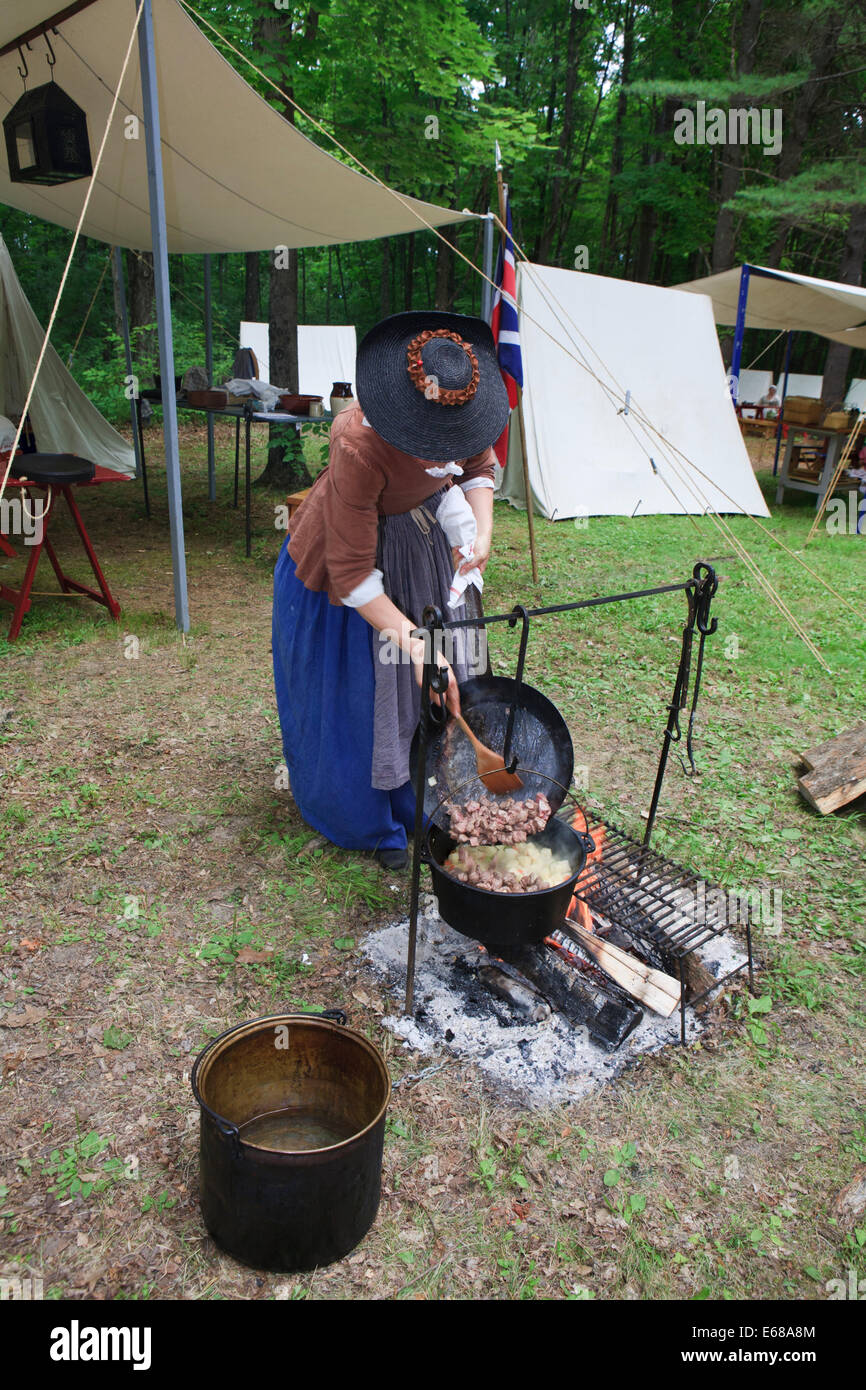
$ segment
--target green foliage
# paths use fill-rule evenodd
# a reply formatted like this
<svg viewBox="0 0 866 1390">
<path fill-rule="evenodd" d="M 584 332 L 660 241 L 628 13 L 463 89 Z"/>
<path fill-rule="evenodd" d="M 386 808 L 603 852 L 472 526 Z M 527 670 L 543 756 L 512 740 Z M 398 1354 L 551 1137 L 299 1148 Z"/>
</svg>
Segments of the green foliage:
<svg viewBox="0 0 866 1390">
<path fill-rule="evenodd" d="M 204 26 L 208 38 L 265 99 L 286 115 L 288 92 L 315 121 L 293 112 L 298 129 L 341 161 L 353 162 L 327 132 L 368 169 L 404 194 L 479 212 L 498 205 L 492 152 L 498 140 L 512 199 L 516 236 L 530 257 L 571 268 L 578 245 L 588 249 L 588 271 L 673 285 L 711 269 L 720 217 L 735 214 L 732 259 L 760 262 L 772 252 L 784 267 L 833 278 L 838 272 L 845 230 L 866 195 L 861 117 L 866 89 L 866 15 L 846 0 L 817 0 L 792 7 L 784 0 L 764 0 L 753 44 L 743 30 L 750 10 L 738 0 L 693 5 L 677 0 L 598 0 L 580 10 L 561 0 L 515 0 L 496 6 L 476 0 L 324 0 L 277 9 L 271 0 L 201 1 L 201 13 L 255 69 Z M 354 322 L 360 334 L 385 313 L 435 304 L 470 313 L 480 309 L 481 280 L 437 236 L 420 226 L 414 237 L 302 250 L 299 259 L 300 322 Z M 53 343 L 86 392 L 113 423 L 129 428 L 125 359 L 118 334 L 105 247 L 84 237 L 73 262 Z M 677 144 L 673 138 L 674 112 L 699 100 L 711 105 L 778 108 L 782 112 L 783 153 L 771 158 L 756 144 L 736 148 L 736 176 L 730 177 L 733 147 Z M 47 321 L 69 245 L 69 232 L 5 208 L 0 226 L 39 320 Z M 202 257 L 174 256 L 170 261 L 177 370 L 204 363 Z M 214 256 L 215 380 L 226 379 L 244 313 L 245 261 L 241 253 Z M 135 329 L 134 372 L 149 386 L 155 365 L 152 323 Z M 795 344 L 793 370 L 821 371 L 827 344 L 801 333 Z M 471 222 L 446 234 L 471 262 L 481 261 L 481 231 Z M 267 317 L 268 254 L 261 252 L 261 316 Z M 782 344 L 762 364 L 780 369 Z M 859 355 L 851 362 L 851 375 L 866 375 Z M 291 171 L 276 167 L 275 178 L 291 178 Z"/>
</svg>

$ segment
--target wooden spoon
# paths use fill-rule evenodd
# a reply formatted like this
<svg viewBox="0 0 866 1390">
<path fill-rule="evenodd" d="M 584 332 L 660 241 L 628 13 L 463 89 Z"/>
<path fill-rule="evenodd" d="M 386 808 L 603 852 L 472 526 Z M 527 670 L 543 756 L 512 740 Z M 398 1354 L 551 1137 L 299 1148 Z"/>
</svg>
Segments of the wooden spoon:
<svg viewBox="0 0 866 1390">
<path fill-rule="evenodd" d="M 462 714 L 453 714 L 454 719 L 469 739 L 475 749 L 477 772 L 487 788 L 496 795 L 509 793 L 522 787 L 522 781 L 516 773 L 509 773 L 505 769 L 502 755 L 496 753 L 482 743 L 472 731 Z"/>
</svg>

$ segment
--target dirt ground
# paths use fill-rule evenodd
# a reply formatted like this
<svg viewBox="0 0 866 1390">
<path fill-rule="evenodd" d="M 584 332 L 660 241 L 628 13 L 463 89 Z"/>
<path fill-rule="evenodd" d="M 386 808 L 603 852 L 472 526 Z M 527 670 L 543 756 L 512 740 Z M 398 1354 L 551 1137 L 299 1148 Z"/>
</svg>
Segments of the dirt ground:
<svg viewBox="0 0 866 1390">
<path fill-rule="evenodd" d="M 268 523 L 275 498 L 256 495 L 254 556 L 243 559 L 241 518 L 228 507 L 224 471 L 218 508 L 208 509 L 200 461 L 188 474 L 187 544 L 193 629 L 185 641 L 174 630 L 164 505 L 156 487 L 154 523 L 145 524 L 132 485 L 88 499 L 87 520 L 125 609 L 119 626 L 76 602 L 73 617 L 57 599 L 27 617 L 21 641 L 3 650 L 0 704 L 4 869 L 0 947 L 0 1099 L 4 1137 L 0 1165 L 0 1274 L 38 1276 L 48 1297 L 87 1299 L 450 1298 L 824 1298 L 827 1280 L 864 1267 L 866 1148 L 862 1063 L 862 919 L 797 939 L 798 967 L 814 965 L 818 1003 L 776 977 L 761 976 L 771 1012 L 753 1006 L 739 983 L 714 1006 L 711 1031 L 698 1046 L 647 1060 L 606 1089 L 559 1113 L 529 1113 L 512 1099 L 485 1092 L 474 1073 L 451 1060 L 407 1053 L 380 1024 L 391 1005 L 363 964 L 358 945 L 366 931 L 406 909 L 406 882 L 381 873 L 366 857 L 333 853 L 304 825 L 278 778 L 282 756 L 269 668 L 270 572 L 278 542 Z M 259 1275 L 220 1253 L 203 1228 L 197 1204 L 198 1116 L 189 1085 L 191 1063 L 208 1039 L 240 1020 L 299 1005 L 339 1007 L 383 1050 L 396 1087 L 388 1121 L 381 1211 L 373 1232 L 352 1257 L 310 1276 Z M 616 797 L 627 803 L 655 754 L 617 760 L 618 734 L 598 739 L 599 767 L 607 757 Z M 502 542 L 521 548 L 518 520 L 503 519 Z M 760 943 L 763 967 L 785 968 L 767 943 Z M 437 1060 L 446 1065 L 424 1080 L 410 1079 Z"/>
</svg>

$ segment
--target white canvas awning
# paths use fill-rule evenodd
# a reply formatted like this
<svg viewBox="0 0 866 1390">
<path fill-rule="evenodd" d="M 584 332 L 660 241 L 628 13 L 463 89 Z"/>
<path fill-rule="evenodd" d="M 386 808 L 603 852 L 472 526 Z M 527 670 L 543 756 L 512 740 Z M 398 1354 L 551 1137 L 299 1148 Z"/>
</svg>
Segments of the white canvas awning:
<svg viewBox="0 0 866 1390">
<path fill-rule="evenodd" d="M 394 194 L 325 152 L 281 117 L 218 52 L 176 0 L 152 0 L 169 252 L 209 253 L 321 245 L 370 239 L 418 230 L 424 226 L 415 213 L 436 227 L 463 221 L 472 216 Z M 143 249 L 151 247 L 141 86 L 137 46 L 132 57 L 83 230 L 86 235 L 113 245 Z M 93 158 L 101 138 L 135 18 L 134 0 L 96 0 L 78 13 L 61 20 L 52 42 L 57 58 L 54 77 L 63 90 L 86 111 Z M 89 180 L 48 187 L 10 182 L 5 154 L 0 154 L 0 202 L 70 229 L 76 225 Z M 0 48 L 69 7 L 60 0 L 4 0 L 0 8 Z M 0 120 L 23 94 L 18 52 L 0 57 Z M 49 79 L 45 39 L 39 36 L 26 52 L 30 89 Z M 138 118 L 138 138 L 127 138 L 136 127 L 130 116 Z"/>
<path fill-rule="evenodd" d="M 853 347 L 866 347 L 866 288 L 756 266 L 750 268 L 745 324 L 749 328 L 809 331 Z M 723 325 L 736 325 L 742 266 L 675 286 L 677 289 L 711 298 L 715 323 Z"/>
</svg>

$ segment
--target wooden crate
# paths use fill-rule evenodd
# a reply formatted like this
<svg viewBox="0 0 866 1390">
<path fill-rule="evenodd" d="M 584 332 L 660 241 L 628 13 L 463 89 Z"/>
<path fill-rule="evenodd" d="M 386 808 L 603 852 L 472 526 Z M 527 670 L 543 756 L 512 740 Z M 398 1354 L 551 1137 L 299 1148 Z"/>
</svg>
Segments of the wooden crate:
<svg viewBox="0 0 866 1390">
<path fill-rule="evenodd" d="M 821 419 L 823 409 L 821 401 L 799 396 L 790 396 L 785 399 L 783 410 L 783 420 L 787 423 L 806 425 L 818 425 Z"/>
</svg>

